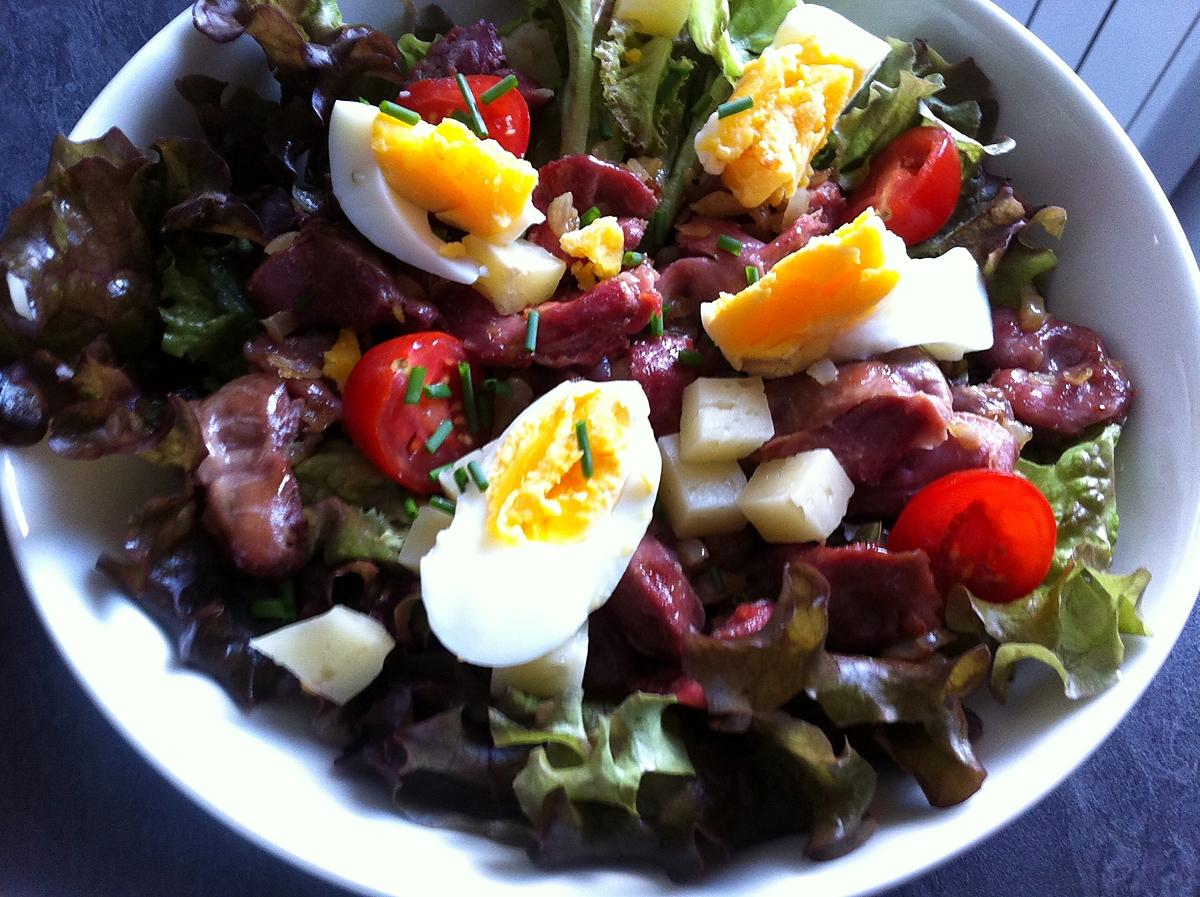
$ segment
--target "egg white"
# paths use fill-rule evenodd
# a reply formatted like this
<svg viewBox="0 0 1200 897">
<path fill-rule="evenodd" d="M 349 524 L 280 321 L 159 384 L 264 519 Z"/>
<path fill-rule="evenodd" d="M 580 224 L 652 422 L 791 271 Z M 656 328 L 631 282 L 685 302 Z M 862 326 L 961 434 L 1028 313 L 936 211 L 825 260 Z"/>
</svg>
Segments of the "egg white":
<svg viewBox="0 0 1200 897">
<path fill-rule="evenodd" d="M 625 457 L 627 478 L 612 511 L 596 520 L 582 539 L 568 544 L 529 542 L 512 546 L 493 537 L 487 528 L 487 496 L 472 485 L 458 498 L 453 523 L 439 534 L 434 548 L 421 561 L 422 596 L 432 631 L 446 647 L 467 662 L 490 667 L 511 667 L 542 657 L 566 642 L 579 630 L 591 612 L 605 603 L 621 578 L 650 521 L 661 474 L 661 458 L 649 421 L 649 404 L 640 385 L 632 381 L 601 383 L 583 381 L 562 383 L 524 410 L 501 438 L 483 448 L 480 460 L 491 481 L 497 452 L 509 432 L 531 418 L 540 418 L 568 395 L 600 390 L 616 392 L 632 414 Z"/>
<path fill-rule="evenodd" d="M 371 144 L 373 125 L 380 110 L 364 103 L 342 100 L 335 103 L 330 123 L 329 156 L 333 191 L 344 213 L 357 230 L 378 248 L 420 269 L 457 283 L 473 284 L 481 274 L 479 265 L 466 258 L 450 259 L 441 253 L 447 244 L 435 235 L 430 226 L 428 212 L 395 192 L 386 182 Z"/>
</svg>

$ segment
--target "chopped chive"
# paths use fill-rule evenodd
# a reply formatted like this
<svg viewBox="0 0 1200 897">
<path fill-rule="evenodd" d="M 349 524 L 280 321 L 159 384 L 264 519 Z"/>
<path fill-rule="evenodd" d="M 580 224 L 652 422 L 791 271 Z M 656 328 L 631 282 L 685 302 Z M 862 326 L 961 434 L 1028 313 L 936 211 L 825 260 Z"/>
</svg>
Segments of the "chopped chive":
<svg viewBox="0 0 1200 897">
<path fill-rule="evenodd" d="M 357 101 L 362 104 L 370 106 L 374 106 L 377 104 L 372 103 L 368 100 L 360 96 Z"/>
<path fill-rule="evenodd" d="M 432 496 L 429 501 L 429 506 L 433 507 L 446 513 L 452 515 L 455 513 L 455 503 L 443 496 Z"/>
<path fill-rule="evenodd" d="M 601 214 L 597 206 L 593 206 L 581 215 L 579 221 L 581 228 L 590 225 L 600 218 Z"/>
<path fill-rule="evenodd" d="M 645 254 L 640 252 L 632 251 L 626 251 L 623 256 L 622 261 L 623 266 L 628 267 L 635 267 L 641 264 L 645 258 Z"/>
<path fill-rule="evenodd" d="M 451 118 L 461 123 L 470 130 L 474 130 L 471 120 L 468 114 L 462 110 L 455 110 L 450 115 Z"/>
<path fill-rule="evenodd" d="M 664 330 L 664 326 L 663 317 L 661 312 L 654 312 L 650 318 L 649 327 L 650 334 L 655 337 L 659 337 L 663 336 Z"/>
<path fill-rule="evenodd" d="M 443 419 L 434 432 L 427 440 L 425 444 L 426 450 L 431 454 L 436 453 L 450 435 L 453 429 L 453 423 L 448 419 Z"/>
<path fill-rule="evenodd" d="M 752 285 L 759 281 L 760 275 L 756 266 L 752 265 L 748 265 L 745 269 L 745 274 L 747 285 Z"/>
<path fill-rule="evenodd" d="M 385 100 L 378 105 L 381 112 L 389 116 L 397 119 L 409 125 L 414 125 L 422 120 L 420 115 L 414 111 L 390 101 Z"/>
<path fill-rule="evenodd" d="M 429 472 L 430 480 L 436 483 L 440 481 L 441 475 L 453 467 L 453 462 L 436 467 Z"/>
<path fill-rule="evenodd" d="M 418 506 L 415 500 L 411 495 L 405 498 L 403 506 L 405 515 L 409 521 L 415 520 L 419 512 Z"/>
<path fill-rule="evenodd" d="M 487 378 L 484 383 L 484 389 L 494 393 L 496 396 L 508 396 L 512 394 L 512 387 L 508 382 L 494 378 Z"/>
<path fill-rule="evenodd" d="M 468 480 L 468 474 L 466 468 L 460 467 L 455 469 L 453 475 L 455 483 L 459 490 L 461 492 L 465 491 Z"/>
<path fill-rule="evenodd" d="M 499 82 L 486 90 L 480 97 L 480 101 L 486 105 L 491 103 L 505 95 L 518 86 L 518 80 L 515 74 L 509 74 Z"/>
<path fill-rule="evenodd" d="M 741 254 L 743 247 L 742 242 L 726 234 L 722 234 L 717 238 L 716 245 L 717 248 L 736 256 Z"/>
<path fill-rule="evenodd" d="M 488 138 L 488 130 L 479 110 L 475 97 L 466 79 L 465 75 L 460 72 L 455 76 L 459 88 L 468 107 L 469 125 L 479 138 Z"/>
<path fill-rule="evenodd" d="M 594 473 L 594 465 L 586 420 L 580 420 L 575 423 L 576 436 L 578 444 L 582 453 L 581 468 L 585 478 L 591 478 Z"/>
<path fill-rule="evenodd" d="M 425 394 L 432 398 L 450 398 L 452 395 L 451 387 L 446 383 L 439 383 L 425 386 Z"/>
<path fill-rule="evenodd" d="M 748 110 L 752 108 L 754 104 L 753 97 L 748 96 L 726 102 L 720 105 L 717 110 L 718 118 L 722 119 Z"/>
<path fill-rule="evenodd" d="M 527 321 L 527 329 L 524 347 L 526 352 L 534 352 L 537 346 L 540 317 L 540 313 L 535 309 L 530 312 Z"/>
<path fill-rule="evenodd" d="M 463 400 L 468 429 L 473 434 L 479 431 L 479 425 L 478 412 L 470 362 L 459 362 L 458 368 L 463 394 Z"/>
<path fill-rule="evenodd" d="M 404 404 L 413 405 L 419 403 L 426 374 L 426 369 L 422 366 L 416 366 L 410 369 L 408 379 L 404 400 Z"/>
<path fill-rule="evenodd" d="M 679 363 L 692 367 L 696 367 L 701 365 L 703 360 L 702 356 L 698 351 L 692 350 L 683 350 L 677 355 Z"/>
<path fill-rule="evenodd" d="M 478 489 L 482 492 L 487 490 L 489 483 L 487 478 L 479 461 L 473 459 L 467 466 L 470 477 Z"/>
<path fill-rule="evenodd" d="M 252 603 L 250 609 L 253 616 L 258 619 L 265 620 L 271 620 L 290 621 L 296 618 L 295 608 L 282 599 L 262 599 Z"/>
</svg>

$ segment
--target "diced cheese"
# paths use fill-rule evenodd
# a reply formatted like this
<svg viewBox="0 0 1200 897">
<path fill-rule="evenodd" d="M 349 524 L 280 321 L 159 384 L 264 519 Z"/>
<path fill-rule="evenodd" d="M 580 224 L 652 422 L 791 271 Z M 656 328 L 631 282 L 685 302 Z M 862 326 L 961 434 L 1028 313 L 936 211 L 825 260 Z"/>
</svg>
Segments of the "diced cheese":
<svg viewBox="0 0 1200 897">
<path fill-rule="evenodd" d="M 834 455 L 828 449 L 816 449 L 787 458 L 762 463 L 754 472 L 738 502 L 738 507 L 766 541 L 773 543 L 820 541 L 828 537 L 844 518 L 854 487 Z"/>
<path fill-rule="evenodd" d="M 540 304 L 553 296 L 566 269 L 566 264 L 537 244 L 524 240 L 502 245 L 486 241 L 472 235 L 466 235 L 462 242 L 466 255 L 480 266 L 481 275 L 474 285 L 503 315 L 515 314 L 526 308 Z"/>
<path fill-rule="evenodd" d="M 687 462 L 738 460 L 745 457 L 761 446 L 774 435 L 774 428 L 761 377 L 743 378 L 700 378 L 685 388 L 683 395 L 680 437 L 680 455 Z"/>
<path fill-rule="evenodd" d="M 341 605 L 336 605 L 325 613 L 281 628 L 251 641 L 252 648 L 292 672 L 306 689 L 340 706 L 365 689 L 380 673 L 385 659 L 395 644 L 385 627 L 372 617 Z"/>
<path fill-rule="evenodd" d="M 726 461 L 693 463 L 684 461 L 680 458 L 678 434 L 659 438 L 658 443 L 662 458 L 662 471 L 659 496 L 673 530 L 678 537 L 684 538 L 734 532 L 745 526 L 745 518 L 738 506 L 738 500 L 747 483 L 745 475 L 736 461 Z"/>
<path fill-rule="evenodd" d="M 615 18 L 636 23 L 639 31 L 645 34 L 670 38 L 676 37 L 687 21 L 690 10 L 690 0 L 617 0 L 613 14 Z"/>
<path fill-rule="evenodd" d="M 543 698 L 549 698 L 581 689 L 589 645 L 588 628 L 586 622 L 577 633 L 557 648 L 543 656 L 518 666 L 493 668 L 492 677 L 492 692 L 498 693 L 509 687 Z"/>
<path fill-rule="evenodd" d="M 420 561 L 434 546 L 438 533 L 449 526 L 453 519 L 452 515 L 427 504 L 421 508 L 406 537 L 398 558 L 398 564 L 414 572 L 419 572 Z"/>
</svg>

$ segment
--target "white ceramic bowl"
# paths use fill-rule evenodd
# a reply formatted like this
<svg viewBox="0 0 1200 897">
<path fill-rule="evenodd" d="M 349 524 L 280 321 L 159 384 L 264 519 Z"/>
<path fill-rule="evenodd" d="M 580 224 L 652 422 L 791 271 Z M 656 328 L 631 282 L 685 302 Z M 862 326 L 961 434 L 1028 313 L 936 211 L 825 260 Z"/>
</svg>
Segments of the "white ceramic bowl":
<svg viewBox="0 0 1200 897">
<path fill-rule="evenodd" d="M 1050 298 L 1057 314 L 1100 329 L 1116 356 L 1126 360 L 1140 394 L 1119 451 L 1122 530 L 1116 565 L 1121 571 L 1143 564 L 1155 573 L 1144 608 L 1156 637 L 1131 642 L 1121 683 L 1093 701 L 1068 703 L 1049 674 L 1026 669 L 1005 709 L 984 697 L 974 703 L 986 726 L 977 751 L 991 774 L 978 795 L 951 811 L 931 811 L 914 787 L 898 780 L 885 782 L 875 806 L 881 829 L 861 850 L 825 865 L 799 861 L 796 843 L 784 842 L 753 851 L 689 891 L 716 894 L 861 894 L 897 883 L 957 853 L 1020 814 L 1068 775 L 1107 736 L 1148 684 L 1178 636 L 1200 586 L 1200 379 L 1194 359 L 1200 340 L 1200 276 L 1173 212 L 1131 143 L 1093 95 L 1046 47 L 986 0 L 829 0 L 831 4 L 878 34 L 928 38 L 946 56 L 973 55 L 993 79 L 1002 102 L 1002 130 L 1017 138 L 1019 148 L 1001 165 L 1031 200 L 1065 205 L 1072 216 Z M 344 777 L 330 768 L 337 747 L 319 743 L 295 708 L 266 708 L 243 715 L 207 679 L 176 669 L 155 625 L 113 591 L 92 565 L 103 548 L 115 545 L 129 511 L 157 486 L 147 470 L 119 459 L 76 465 L 35 450 L 0 455 L 4 521 L 29 593 L 68 663 L 110 719 L 153 765 L 212 813 L 286 859 L 349 887 L 387 894 L 470 892 L 531 897 L 583 892 L 660 893 L 667 887 L 662 876 L 613 871 L 547 873 L 530 867 L 523 853 L 481 839 L 411 826 L 390 812 L 385 788 Z M 137 142 L 195 130 L 171 83 L 178 75 L 202 71 L 251 85 L 267 84 L 258 47 L 247 39 L 220 48 L 193 32 L 186 13 L 169 24 L 110 83 L 80 121 L 72 136 L 89 137 L 118 124 Z M 390 0 L 344 0 L 347 17 L 389 27 L 401 5 Z M 470 4 L 447 4 L 464 15 Z"/>
</svg>

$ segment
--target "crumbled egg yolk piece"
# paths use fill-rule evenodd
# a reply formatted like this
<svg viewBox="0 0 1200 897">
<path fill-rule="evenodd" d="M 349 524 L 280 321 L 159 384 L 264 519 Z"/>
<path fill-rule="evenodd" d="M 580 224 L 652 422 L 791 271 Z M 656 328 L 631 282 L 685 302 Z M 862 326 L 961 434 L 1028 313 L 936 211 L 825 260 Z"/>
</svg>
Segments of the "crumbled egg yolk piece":
<svg viewBox="0 0 1200 897">
<path fill-rule="evenodd" d="M 831 58 L 815 42 L 771 47 L 747 65 L 729 101 L 752 97 L 754 104 L 750 109 L 720 119 L 714 114 L 696 137 L 696 150 L 707 172 L 721 175 L 726 186 L 746 209 L 766 202 L 776 206 L 807 185 L 812 173 L 811 160 L 827 139 L 837 119 L 853 95 L 860 77 L 856 68 L 841 59 Z"/>
<path fill-rule="evenodd" d="M 463 124 L 453 119 L 446 119 L 435 126 L 423 121 L 411 125 L 382 113 L 375 118 L 372 134 L 372 146 L 385 180 L 394 191 L 418 206 L 435 214 L 445 223 L 485 239 L 503 237 L 527 212 L 539 176 L 531 164 L 511 154 L 492 139 L 481 140 Z"/>
<path fill-rule="evenodd" d="M 812 239 L 807 245 L 784 258 L 754 284 L 734 295 L 726 294 L 700 308 L 703 327 L 735 369 L 768 376 L 784 376 L 802 370 L 823 358 L 837 333 L 865 317 L 897 284 L 901 273 L 893 256 L 888 253 L 888 234 L 880 217 L 871 208 L 827 236 Z"/>
<path fill-rule="evenodd" d="M 572 271 L 582 289 L 590 289 L 598 281 L 612 277 L 620 272 L 624 251 L 624 234 L 616 217 L 605 215 L 584 227 L 563 234 L 560 238 L 560 246 L 563 251 L 574 257 L 587 260 L 572 264 Z"/>
<path fill-rule="evenodd" d="M 350 373 L 361 357 L 361 350 L 356 334 L 351 329 L 342 329 L 336 342 L 324 353 L 322 373 L 331 379 L 337 384 L 339 391 L 343 390 Z"/>
<path fill-rule="evenodd" d="M 492 536 L 511 545 L 527 542 L 572 543 L 584 537 L 593 523 L 610 513 L 621 494 L 628 474 L 623 456 L 629 442 L 630 408 L 600 389 L 578 394 L 567 394 L 543 414 L 514 427 L 505 437 L 488 472 L 487 525 Z M 586 420 L 593 465 L 593 476 L 585 477 L 581 466 L 582 452 L 577 440 L 576 421 Z"/>
</svg>

